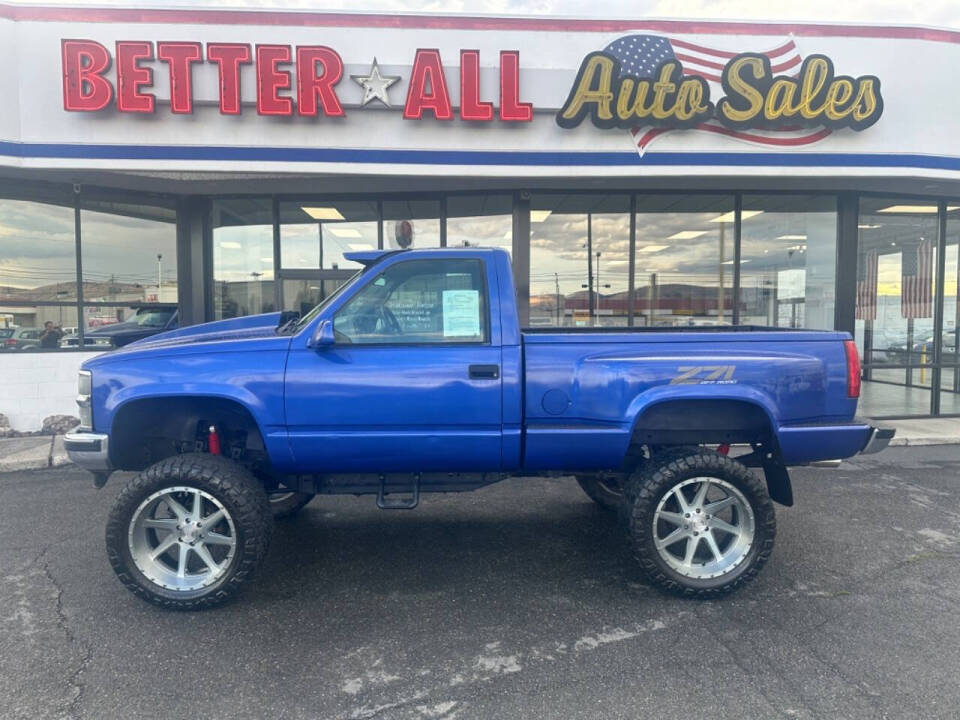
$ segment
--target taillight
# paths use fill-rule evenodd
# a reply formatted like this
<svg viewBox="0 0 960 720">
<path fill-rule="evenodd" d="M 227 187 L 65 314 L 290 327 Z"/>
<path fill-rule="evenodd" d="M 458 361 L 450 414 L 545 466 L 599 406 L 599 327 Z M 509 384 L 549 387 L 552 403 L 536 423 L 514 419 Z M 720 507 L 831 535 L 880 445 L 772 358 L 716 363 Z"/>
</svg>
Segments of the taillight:
<svg viewBox="0 0 960 720">
<path fill-rule="evenodd" d="M 849 398 L 859 398 L 861 389 L 861 369 L 858 349 L 854 340 L 844 340 L 844 347 L 846 356 L 847 374 L 847 393 Z"/>
</svg>

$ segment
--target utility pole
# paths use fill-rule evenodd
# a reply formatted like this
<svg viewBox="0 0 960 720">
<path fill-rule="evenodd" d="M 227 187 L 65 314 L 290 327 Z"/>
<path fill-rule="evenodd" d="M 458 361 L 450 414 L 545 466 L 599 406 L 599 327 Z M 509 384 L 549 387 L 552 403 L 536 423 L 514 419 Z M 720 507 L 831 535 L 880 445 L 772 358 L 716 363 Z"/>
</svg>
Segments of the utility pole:
<svg viewBox="0 0 960 720">
<path fill-rule="evenodd" d="M 162 280 L 162 254 L 158 253 L 157 255 L 158 269 L 158 284 L 157 301 L 159 302 L 163 299 L 161 298 Z"/>
<path fill-rule="evenodd" d="M 560 298 L 560 293 L 558 273 L 555 271 L 555 279 L 556 313 L 556 322 L 559 327 L 560 324 L 561 315 Z"/>
<path fill-rule="evenodd" d="M 592 245 L 592 213 L 587 213 L 587 250 L 588 272 L 588 306 L 591 325 L 593 324 L 593 319 L 595 315 L 593 289 Z"/>
</svg>

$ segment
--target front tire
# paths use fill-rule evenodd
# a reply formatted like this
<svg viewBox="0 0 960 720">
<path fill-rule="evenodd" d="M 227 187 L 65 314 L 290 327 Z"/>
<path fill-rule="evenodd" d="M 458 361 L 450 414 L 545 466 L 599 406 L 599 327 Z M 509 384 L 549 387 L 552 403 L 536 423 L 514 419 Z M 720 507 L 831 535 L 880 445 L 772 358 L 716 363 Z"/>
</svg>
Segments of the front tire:
<svg viewBox="0 0 960 720">
<path fill-rule="evenodd" d="M 753 580 L 767 561 L 773 549 L 776 531 L 775 513 L 765 485 L 740 462 L 710 450 L 684 448 L 666 454 L 633 475 L 625 486 L 625 499 L 629 532 L 635 556 L 645 574 L 654 585 L 671 593 L 702 598 L 728 593 Z"/>
<path fill-rule="evenodd" d="M 263 487 L 245 468 L 223 457 L 205 454 L 185 454 L 163 460 L 135 476 L 120 493 L 109 515 L 106 533 L 107 554 L 114 571 L 126 588 L 143 599 L 166 608 L 184 610 L 208 608 L 222 603 L 234 596 L 254 572 L 268 549 L 273 527 L 271 510 Z"/>
</svg>

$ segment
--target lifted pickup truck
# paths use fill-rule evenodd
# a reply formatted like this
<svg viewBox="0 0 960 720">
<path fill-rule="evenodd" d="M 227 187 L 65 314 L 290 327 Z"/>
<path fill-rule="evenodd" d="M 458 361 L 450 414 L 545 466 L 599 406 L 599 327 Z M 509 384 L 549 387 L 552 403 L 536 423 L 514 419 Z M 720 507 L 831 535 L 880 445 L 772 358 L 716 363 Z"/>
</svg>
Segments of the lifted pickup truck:
<svg viewBox="0 0 960 720">
<path fill-rule="evenodd" d="M 884 448 L 893 434 L 854 420 L 861 376 L 857 351 L 848 334 L 752 327 L 580 329 L 523 331 L 519 328 L 509 256 L 501 250 L 468 248 L 349 254 L 365 269 L 302 319 L 273 314 L 222 321 L 163 333 L 85 362 L 78 382 L 82 427 L 65 438 L 70 458 L 93 472 L 99 488 L 113 470 L 137 470 L 110 512 L 106 536 L 108 557 L 121 581 L 140 597 L 170 608 L 207 607 L 226 600 L 244 584 L 268 549 L 274 515 L 291 515 L 317 494 L 371 494 L 384 509 L 414 508 L 423 492 L 469 491 L 511 476 L 574 475 L 588 495 L 603 507 L 620 511 L 638 562 L 652 583 L 668 591 L 707 597 L 737 588 L 755 577 L 772 552 L 775 533 L 773 502 L 793 504 L 787 467 L 835 460 Z"/>
</svg>

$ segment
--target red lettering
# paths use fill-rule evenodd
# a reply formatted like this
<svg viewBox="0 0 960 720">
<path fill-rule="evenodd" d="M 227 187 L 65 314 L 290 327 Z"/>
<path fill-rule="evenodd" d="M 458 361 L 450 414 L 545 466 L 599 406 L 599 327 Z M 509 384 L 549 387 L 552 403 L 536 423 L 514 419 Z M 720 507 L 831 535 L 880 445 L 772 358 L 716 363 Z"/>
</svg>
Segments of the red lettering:
<svg viewBox="0 0 960 720">
<path fill-rule="evenodd" d="M 192 96 L 192 64 L 202 60 L 202 45 L 197 42 L 159 42 L 157 46 L 157 59 L 168 63 L 170 79 L 170 102 L 171 112 L 179 114 L 191 114 L 193 109 Z"/>
<path fill-rule="evenodd" d="M 214 44 L 207 44 L 207 60 L 218 64 L 219 76 L 219 95 L 220 113 L 225 114 L 240 114 L 241 110 L 240 79 L 240 65 L 251 63 L 251 50 L 248 44 Z"/>
<path fill-rule="evenodd" d="M 452 110 L 439 51 L 435 49 L 417 49 L 409 83 L 408 92 L 403 113 L 404 119 L 420 119 L 425 110 L 431 110 L 438 120 L 452 120 Z"/>
<path fill-rule="evenodd" d="M 341 80 L 343 72 L 343 63 L 341 57 L 332 48 L 321 46 L 297 47 L 297 100 L 298 114 L 306 116 L 316 116 L 318 112 L 318 97 L 325 116 L 341 117 L 345 114 L 333 87 Z M 318 65 L 322 66 L 322 73 L 317 75 Z"/>
<path fill-rule="evenodd" d="M 291 84 L 290 72 L 278 70 L 278 65 L 282 63 L 289 63 L 291 59 L 291 50 L 289 45 L 258 45 L 256 49 L 257 59 L 257 112 L 262 115 L 292 115 L 292 99 L 278 95 L 279 90 L 290 88 Z"/>
<path fill-rule="evenodd" d="M 153 94 L 141 92 L 139 88 L 152 85 L 153 73 L 151 67 L 140 67 L 139 60 L 153 60 L 153 42 L 130 42 L 118 41 L 116 45 L 117 79 L 117 105 L 120 112 L 154 113 L 155 99 Z"/>
<path fill-rule="evenodd" d="M 68 111 L 100 111 L 109 104 L 113 96 L 113 85 L 102 75 L 109 69 L 111 58 L 106 47 L 94 41 L 74 40 L 62 40 L 61 46 L 63 83 L 63 95 L 64 109 Z"/>
<path fill-rule="evenodd" d="M 492 121 L 494 113 L 493 104 L 489 102 L 480 102 L 479 97 L 480 87 L 479 68 L 479 50 L 462 50 L 460 64 L 460 115 L 463 120 L 478 121 Z"/>
<path fill-rule="evenodd" d="M 516 122 L 531 122 L 533 113 L 533 107 L 531 103 L 522 103 L 519 99 L 519 51 L 501 51 L 500 58 L 500 79 L 501 91 L 499 112 L 501 121 Z"/>
</svg>

